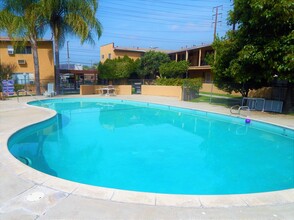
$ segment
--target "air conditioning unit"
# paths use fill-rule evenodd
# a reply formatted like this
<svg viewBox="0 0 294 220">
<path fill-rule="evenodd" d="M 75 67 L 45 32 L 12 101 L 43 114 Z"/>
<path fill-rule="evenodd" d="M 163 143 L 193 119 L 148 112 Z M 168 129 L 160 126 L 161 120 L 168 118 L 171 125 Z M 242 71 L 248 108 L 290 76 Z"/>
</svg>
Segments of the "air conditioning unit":
<svg viewBox="0 0 294 220">
<path fill-rule="evenodd" d="M 18 64 L 21 65 L 25 65 L 26 64 L 26 60 L 18 60 Z"/>
<path fill-rule="evenodd" d="M 13 46 L 9 45 L 8 44 L 8 49 L 7 47 L 8 53 L 9 55 L 13 55 L 14 54 L 14 50 Z"/>
</svg>

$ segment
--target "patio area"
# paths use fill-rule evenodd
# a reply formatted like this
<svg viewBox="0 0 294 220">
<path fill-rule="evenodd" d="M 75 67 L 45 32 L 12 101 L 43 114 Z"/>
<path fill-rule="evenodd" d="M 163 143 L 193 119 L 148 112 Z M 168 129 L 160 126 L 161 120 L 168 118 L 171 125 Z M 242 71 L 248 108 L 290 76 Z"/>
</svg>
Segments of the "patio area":
<svg viewBox="0 0 294 220">
<path fill-rule="evenodd" d="M 0 196 L 0 219 L 294 219 L 294 189 L 265 193 L 219 196 L 190 196 L 141 193 L 90 186 L 69 181 L 50 176 L 28 167 L 13 157 L 7 149 L 7 140 L 13 133 L 22 128 L 54 116 L 55 112 L 51 110 L 27 105 L 26 101 L 34 101 L 33 97 L 21 97 L 18 103 L 16 97 L 0 102 L 0 185 L 1 189 Z M 195 103 L 179 101 L 175 98 L 135 95 L 128 96 L 116 96 L 115 99 L 120 99 L 155 103 L 213 112 L 230 115 L 230 110 L 224 107 L 205 103 Z M 280 125 L 294 129 L 294 116 L 261 112 L 252 112 L 250 118 L 254 120 L 264 121 L 270 123 Z M 112 98 L 107 96 L 90 95 L 84 96 L 74 95 L 72 96 L 58 96 L 53 98 Z M 40 100 L 46 98 L 39 96 Z"/>
</svg>

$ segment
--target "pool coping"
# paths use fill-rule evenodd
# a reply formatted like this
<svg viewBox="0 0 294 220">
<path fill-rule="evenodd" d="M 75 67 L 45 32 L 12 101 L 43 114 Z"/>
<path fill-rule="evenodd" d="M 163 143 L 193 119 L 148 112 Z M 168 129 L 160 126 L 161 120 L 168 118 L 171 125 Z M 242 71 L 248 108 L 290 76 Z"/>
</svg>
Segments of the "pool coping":
<svg viewBox="0 0 294 220">
<path fill-rule="evenodd" d="M 268 205 L 277 205 L 294 203 L 294 189 L 292 189 L 262 193 L 223 195 L 177 195 L 139 192 L 115 189 L 87 185 L 70 181 L 45 174 L 31 168 L 25 165 L 13 157 L 8 150 L 7 145 L 9 137 L 19 130 L 23 128 L 51 118 L 57 115 L 55 111 L 25 104 L 25 109 L 29 109 L 33 108 L 38 109 L 40 117 L 37 118 L 33 121 L 24 123 L 20 123 L 12 129 L 5 131 L 4 136 L 2 133 L 2 139 L 5 145 L 0 147 L 1 163 L 9 170 L 15 174 L 21 179 L 32 183 L 36 185 L 45 187 L 78 196 L 86 197 L 90 198 L 115 202 L 139 204 L 145 205 L 158 206 L 192 207 L 206 208 L 229 207 L 250 207 Z M 213 111 L 205 111 L 212 113 L 218 113 Z M 182 106 L 172 105 L 176 107 L 184 107 Z M 269 123 L 269 122 L 260 120 L 258 121 Z M 155 102 L 149 102 L 151 103 L 160 104 Z M 274 124 L 280 126 L 282 125 L 276 124 Z"/>
</svg>

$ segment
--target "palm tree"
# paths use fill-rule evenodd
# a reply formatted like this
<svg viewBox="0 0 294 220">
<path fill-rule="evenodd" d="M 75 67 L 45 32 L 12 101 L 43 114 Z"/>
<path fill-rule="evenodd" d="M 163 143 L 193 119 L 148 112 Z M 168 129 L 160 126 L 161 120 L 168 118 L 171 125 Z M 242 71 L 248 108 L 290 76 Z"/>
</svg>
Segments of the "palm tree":
<svg viewBox="0 0 294 220">
<path fill-rule="evenodd" d="M 66 35 L 72 35 L 76 36 L 80 38 L 82 44 L 87 41 L 87 42 L 94 43 L 94 33 L 100 38 L 102 31 L 102 27 L 96 16 L 98 5 L 97 1 L 95 0 L 41 0 L 42 7 L 44 8 L 44 16 L 51 29 L 54 38 L 55 68 L 55 81 L 56 87 L 55 89 L 58 94 L 60 93 L 60 75 L 59 48 L 64 45 Z"/>
<path fill-rule="evenodd" d="M 22 1 L 24 0 L 1 0 L 0 2 L 2 7 L 0 11 L 0 30 L 6 31 L 9 37 L 16 41 L 22 40 L 23 45 L 29 41 L 32 47 L 35 74 L 36 94 L 39 95 L 41 94 L 40 85 L 40 76 L 39 67 L 38 50 L 37 39 L 43 36 L 44 31 L 43 27 L 42 10 L 37 1 L 31 0 Z"/>
</svg>

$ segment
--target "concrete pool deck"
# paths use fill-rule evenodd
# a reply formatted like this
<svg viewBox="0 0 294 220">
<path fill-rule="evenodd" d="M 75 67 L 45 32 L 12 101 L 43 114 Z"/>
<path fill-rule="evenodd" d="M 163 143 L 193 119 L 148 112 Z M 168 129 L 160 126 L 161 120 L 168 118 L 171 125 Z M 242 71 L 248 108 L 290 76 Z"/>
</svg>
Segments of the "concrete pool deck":
<svg viewBox="0 0 294 220">
<path fill-rule="evenodd" d="M 18 130 L 31 124 L 53 117 L 56 113 L 50 110 L 26 105 L 26 101 L 33 101 L 33 97 L 21 97 L 19 104 L 15 98 L 0 102 L 0 219 L 294 219 L 294 189 L 265 193 L 218 196 L 190 196 L 141 193 L 96 187 L 86 185 L 64 180 L 41 173 L 21 163 L 10 154 L 7 148 L 7 139 Z M 226 108 L 205 103 L 196 103 L 184 102 L 171 98 L 132 95 L 134 96 L 118 96 L 113 98 L 163 104 L 220 113 L 229 115 L 230 111 Z M 250 118 L 280 125 L 294 129 L 294 116 L 256 112 L 252 112 Z M 55 98 L 95 98 L 101 96 L 80 96 L 60 96 Z"/>
</svg>

